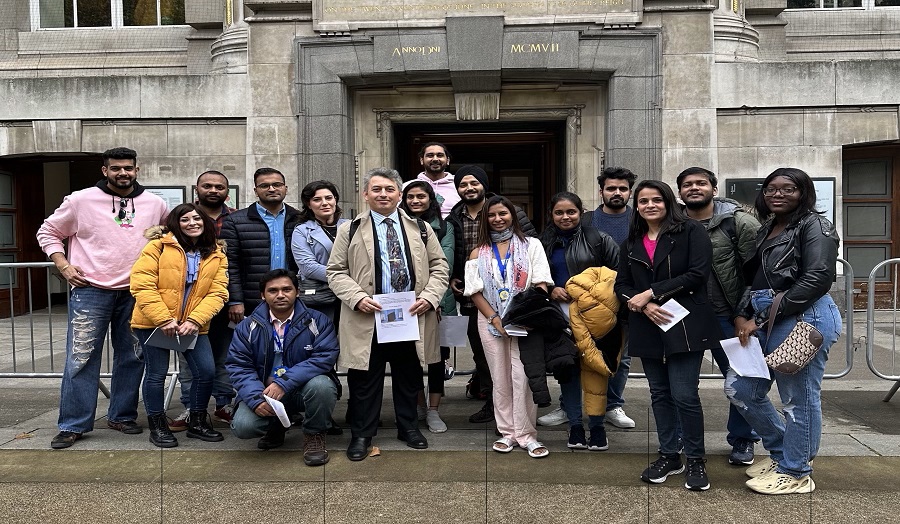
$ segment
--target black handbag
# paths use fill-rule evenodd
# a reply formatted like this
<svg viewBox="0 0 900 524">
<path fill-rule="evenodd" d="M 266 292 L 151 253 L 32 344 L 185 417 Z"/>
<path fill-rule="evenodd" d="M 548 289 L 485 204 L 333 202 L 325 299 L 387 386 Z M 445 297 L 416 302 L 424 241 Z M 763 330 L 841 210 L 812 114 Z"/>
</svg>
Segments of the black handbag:
<svg viewBox="0 0 900 524">
<path fill-rule="evenodd" d="M 305 279 L 300 281 L 298 291 L 298 298 L 304 305 L 312 307 L 332 304 L 338 300 L 336 296 L 330 288 L 327 283 L 311 279 Z"/>
<path fill-rule="evenodd" d="M 765 356 L 765 361 L 770 368 L 784 374 L 795 374 L 805 367 L 813 358 L 822 346 L 824 339 L 821 333 L 812 325 L 798 317 L 798 322 L 785 339 L 773 352 Z M 769 315 L 767 342 L 771 334 L 775 317 L 784 292 L 777 294 L 773 300 Z"/>
</svg>

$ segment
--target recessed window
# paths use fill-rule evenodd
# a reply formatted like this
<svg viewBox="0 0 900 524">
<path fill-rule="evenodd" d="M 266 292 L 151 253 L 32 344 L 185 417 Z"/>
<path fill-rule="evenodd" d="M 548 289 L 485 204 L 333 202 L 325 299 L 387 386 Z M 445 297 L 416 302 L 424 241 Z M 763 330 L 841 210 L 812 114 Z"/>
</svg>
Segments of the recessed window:
<svg viewBox="0 0 900 524">
<path fill-rule="evenodd" d="M 185 21 L 184 0 L 31 0 L 32 12 L 39 19 L 39 28 L 127 27 L 133 26 L 183 25 Z"/>
</svg>

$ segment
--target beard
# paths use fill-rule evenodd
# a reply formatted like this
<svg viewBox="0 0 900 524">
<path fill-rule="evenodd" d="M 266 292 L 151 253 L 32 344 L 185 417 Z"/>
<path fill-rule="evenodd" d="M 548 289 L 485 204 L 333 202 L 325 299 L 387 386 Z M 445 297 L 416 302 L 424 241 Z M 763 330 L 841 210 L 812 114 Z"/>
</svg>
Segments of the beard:
<svg viewBox="0 0 900 524">
<path fill-rule="evenodd" d="M 468 204 L 477 204 L 485 199 L 485 191 L 479 191 L 475 196 L 465 195 L 461 196 L 462 201 Z"/>
<path fill-rule="evenodd" d="M 625 208 L 627 204 L 626 200 L 622 198 L 613 198 L 607 201 L 604 201 L 604 206 L 610 209 L 619 210 Z"/>
<path fill-rule="evenodd" d="M 214 208 L 222 205 L 225 201 L 225 197 L 219 196 L 200 196 L 198 195 L 197 199 L 199 203 L 205 207 Z"/>
<path fill-rule="evenodd" d="M 711 203 L 713 199 L 713 195 L 711 195 L 698 201 L 694 200 L 691 201 L 685 200 L 685 206 L 689 209 L 693 210 L 697 210 L 705 208 Z"/>
</svg>

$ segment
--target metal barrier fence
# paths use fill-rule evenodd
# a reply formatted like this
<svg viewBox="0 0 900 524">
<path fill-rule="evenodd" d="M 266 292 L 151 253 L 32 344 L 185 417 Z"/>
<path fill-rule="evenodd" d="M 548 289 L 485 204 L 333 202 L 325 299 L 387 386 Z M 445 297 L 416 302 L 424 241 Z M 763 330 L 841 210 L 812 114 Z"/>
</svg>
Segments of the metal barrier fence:
<svg viewBox="0 0 900 524">
<path fill-rule="evenodd" d="M 879 370 L 876 362 L 875 347 L 876 332 L 875 328 L 877 321 L 875 314 L 875 295 L 874 291 L 877 276 L 881 269 L 890 267 L 893 272 L 892 280 L 893 286 L 891 297 L 891 332 L 889 336 L 891 346 L 891 350 L 889 359 L 892 371 L 896 372 L 898 309 L 898 268 L 900 268 L 900 257 L 884 261 L 874 266 L 868 277 L 867 327 L 866 340 L 866 359 L 869 369 L 879 378 L 896 381 L 892 388 L 883 399 L 887 403 L 900 387 L 900 375 L 888 375 Z"/>
</svg>

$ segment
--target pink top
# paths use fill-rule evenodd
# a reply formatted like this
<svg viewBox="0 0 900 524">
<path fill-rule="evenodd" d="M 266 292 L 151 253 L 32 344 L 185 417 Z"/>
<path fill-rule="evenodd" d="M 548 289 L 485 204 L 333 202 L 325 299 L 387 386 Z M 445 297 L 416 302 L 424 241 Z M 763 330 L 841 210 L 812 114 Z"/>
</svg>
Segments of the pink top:
<svg viewBox="0 0 900 524">
<path fill-rule="evenodd" d="M 657 243 L 657 240 L 651 240 L 648 235 L 645 234 L 643 238 L 643 245 L 649 257 L 651 263 L 653 262 L 654 254 Z"/>
<path fill-rule="evenodd" d="M 133 199 L 127 199 L 125 220 L 118 220 L 120 197 L 111 195 L 95 186 L 69 194 L 59 208 L 43 222 L 36 235 L 40 248 L 49 256 L 56 252 L 65 253 L 64 240 L 68 240 L 68 263 L 83 270 L 86 281 L 96 287 L 106 289 L 128 289 L 131 270 L 147 241 L 143 232 L 150 227 L 163 224 L 168 214 L 166 203 L 161 198 L 146 191 Z"/>
<path fill-rule="evenodd" d="M 417 180 L 423 180 L 431 185 L 436 194 L 442 199 L 441 206 L 441 214 L 443 218 L 447 217 L 451 210 L 461 199 L 455 185 L 453 175 L 445 172 L 445 176 L 437 181 L 431 180 L 423 171 L 418 175 Z"/>
</svg>

